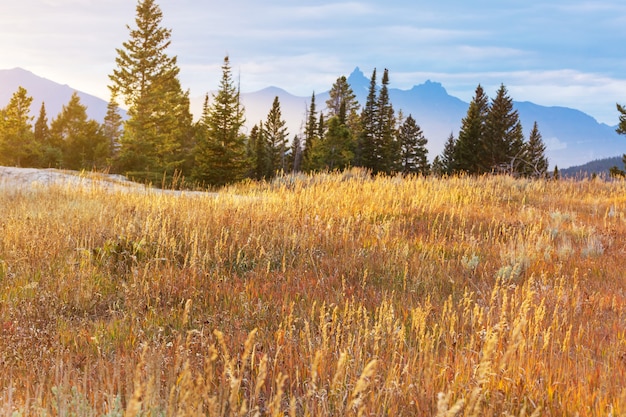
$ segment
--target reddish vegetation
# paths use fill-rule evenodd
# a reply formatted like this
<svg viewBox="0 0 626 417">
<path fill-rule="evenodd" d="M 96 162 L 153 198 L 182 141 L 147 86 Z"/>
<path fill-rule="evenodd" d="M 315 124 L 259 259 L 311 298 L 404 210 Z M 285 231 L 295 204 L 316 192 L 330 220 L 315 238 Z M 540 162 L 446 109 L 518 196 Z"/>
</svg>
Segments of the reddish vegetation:
<svg viewBox="0 0 626 417">
<path fill-rule="evenodd" d="M 271 184 L 243 184 L 214 196 L 118 193 L 106 188 L 54 186 L 3 192 L 0 198 L 0 382 L 2 414 L 93 415 L 284 415 L 555 415 L 623 415 L 626 411 L 626 189 L 624 182 L 515 180 L 509 177 L 373 179 L 357 171 L 341 174 L 279 178 Z"/>
</svg>

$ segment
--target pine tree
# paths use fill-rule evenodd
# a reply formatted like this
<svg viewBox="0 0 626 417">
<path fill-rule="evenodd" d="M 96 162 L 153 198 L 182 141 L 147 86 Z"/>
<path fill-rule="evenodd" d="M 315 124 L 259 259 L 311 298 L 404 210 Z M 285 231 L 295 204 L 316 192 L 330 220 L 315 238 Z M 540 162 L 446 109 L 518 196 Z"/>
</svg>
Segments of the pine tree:
<svg viewBox="0 0 626 417">
<path fill-rule="evenodd" d="M 263 135 L 268 145 L 269 167 L 269 174 L 271 178 L 281 171 L 287 171 L 286 160 L 288 137 L 286 122 L 282 117 L 280 106 L 279 97 L 275 96 L 272 107 L 268 114 L 265 124 L 263 126 Z"/>
<path fill-rule="evenodd" d="M 488 164 L 483 160 L 486 156 L 484 149 L 485 124 L 489 110 L 488 98 L 485 94 L 480 83 L 475 90 L 475 94 L 469 106 L 466 117 L 462 121 L 462 125 L 451 158 L 446 162 L 448 169 L 453 169 L 448 174 L 455 172 L 464 172 L 472 174 L 479 174 L 485 172 L 484 165 Z"/>
<path fill-rule="evenodd" d="M 510 97 L 505 86 L 501 85 L 497 92 L 496 96 L 492 101 L 487 117 L 485 125 L 485 134 L 483 143 L 483 147 L 486 157 L 483 163 L 483 168 L 486 172 L 503 170 L 511 174 L 517 174 L 522 173 L 523 168 L 520 159 L 523 153 L 524 147 L 522 127 L 518 117 L 518 113 L 513 106 L 513 101 Z"/>
<path fill-rule="evenodd" d="M 313 93 L 311 99 L 308 111 L 307 111 L 305 128 L 304 133 L 304 146 L 302 154 L 302 167 L 304 171 L 309 171 L 312 169 L 311 164 L 311 152 L 313 147 L 313 143 L 318 139 L 317 113 L 315 99 L 315 93 Z"/>
<path fill-rule="evenodd" d="M 359 112 L 360 106 L 354 93 L 345 76 L 341 76 L 336 81 L 329 92 L 329 99 L 325 102 L 329 117 L 336 116 L 340 117 L 339 124 L 345 124 L 351 130 L 352 136 L 357 133 L 359 125 Z"/>
<path fill-rule="evenodd" d="M 349 129 L 341 120 L 340 116 L 332 116 L 328 121 L 324 138 L 315 142 L 312 154 L 313 156 L 313 163 L 314 169 L 321 170 L 342 170 L 350 166 L 354 156 L 354 143 Z"/>
<path fill-rule="evenodd" d="M 302 143 L 299 135 L 295 135 L 292 142 L 291 151 L 289 155 L 290 165 L 291 171 L 295 173 L 296 172 L 300 172 L 302 168 L 302 155 L 303 157 Z"/>
<path fill-rule="evenodd" d="M 62 159 L 62 152 L 58 144 L 53 143 L 50 132 L 45 104 L 46 103 L 42 102 L 39 114 L 35 122 L 34 128 L 33 145 L 33 155 L 32 166 L 39 167 L 59 167 Z"/>
<path fill-rule="evenodd" d="M 546 148 L 538 128 L 537 122 L 534 122 L 533 128 L 530 134 L 528 142 L 525 144 L 524 155 L 524 175 L 538 178 L 546 176 L 548 167 L 548 160 L 545 155 L 545 150 Z"/>
<path fill-rule="evenodd" d="M 13 94 L 7 106 L 1 111 L 0 130 L 0 165 L 21 166 L 32 148 L 33 134 L 32 122 L 33 118 L 30 114 L 30 107 L 34 98 L 29 96 L 25 88 L 20 86 L 17 91 Z"/>
<path fill-rule="evenodd" d="M 154 0 L 139 0 L 136 10 L 136 29 L 128 28 L 130 32 L 130 40 L 123 43 L 123 48 L 117 49 L 116 68 L 110 78 L 113 84 L 110 88 L 114 96 L 120 94 L 128 108 L 128 119 L 125 123 L 117 160 L 118 169 L 125 172 L 134 171 L 134 176 L 146 179 L 157 180 L 165 173 L 171 174 L 184 168 L 192 143 L 192 118 L 189 108 L 189 92 L 183 92 L 178 78 L 179 70 L 176 57 L 170 57 L 166 52 L 170 44 L 171 30 L 160 26 L 163 16 L 161 10 Z"/>
<path fill-rule="evenodd" d="M 109 144 L 109 152 L 111 156 L 115 157 L 120 148 L 120 141 L 123 131 L 123 119 L 119 112 L 119 107 L 115 97 L 113 94 L 107 106 L 107 111 L 103 123 L 103 134 L 106 138 Z"/>
<path fill-rule="evenodd" d="M 365 105 L 361 113 L 359 135 L 357 143 L 356 165 L 369 169 L 373 172 L 377 165 L 376 149 L 375 142 L 377 135 L 377 126 L 378 104 L 377 96 L 376 69 L 374 69 L 371 78 Z"/>
<path fill-rule="evenodd" d="M 232 77 L 229 57 L 225 56 L 222 68 L 223 73 L 218 91 L 212 97 L 213 101 L 205 106 L 202 117 L 199 121 L 197 143 L 194 151 L 195 161 L 193 176 L 195 180 L 207 185 L 221 186 L 239 181 L 245 177 L 246 169 L 246 153 L 245 136 L 240 132 L 245 121 L 244 108 L 240 101 L 240 91 L 234 84 Z"/>
<path fill-rule="evenodd" d="M 398 133 L 398 141 L 400 146 L 401 166 L 400 171 L 404 174 L 415 174 L 417 173 L 427 175 L 430 169 L 427 157 L 428 150 L 426 149 L 427 141 L 420 127 L 411 114 L 401 123 Z"/>
<path fill-rule="evenodd" d="M 50 131 L 53 142 L 61 144 L 62 154 L 62 167 L 67 169 L 80 170 L 103 169 L 107 167 L 107 161 L 110 155 L 108 139 L 103 135 L 100 124 L 96 121 L 87 118 L 86 106 L 82 105 L 76 92 L 74 92 L 68 104 L 64 105 L 61 112 L 51 123 Z"/>
<path fill-rule="evenodd" d="M 377 123 L 377 134 L 374 142 L 375 146 L 376 163 L 373 169 L 374 173 L 381 172 L 387 174 L 395 172 L 399 169 L 400 159 L 400 150 L 396 135 L 396 131 L 394 110 L 390 100 L 388 87 L 389 83 L 389 79 L 388 70 L 385 68 L 381 82 L 382 84 L 378 98 L 376 125 Z"/>
<path fill-rule="evenodd" d="M 616 130 L 617 134 L 626 135 L 626 106 L 620 105 L 621 104 L 616 104 L 617 109 L 619 113 L 619 122 L 618 126 Z M 626 152 L 623 156 L 623 163 L 626 170 Z M 613 167 L 615 172 L 621 171 L 617 167 Z"/>
<path fill-rule="evenodd" d="M 451 175 L 458 171 L 457 169 L 455 155 L 457 148 L 457 140 L 450 131 L 450 135 L 446 141 L 443 147 L 443 151 L 441 154 L 441 166 L 442 170 L 441 174 Z"/>
<path fill-rule="evenodd" d="M 254 125 L 250 132 L 247 144 L 248 164 L 248 177 L 257 180 L 262 180 L 268 178 L 270 174 L 270 164 L 268 154 L 268 149 L 267 142 L 264 136 L 263 122 L 257 125 Z"/>
</svg>

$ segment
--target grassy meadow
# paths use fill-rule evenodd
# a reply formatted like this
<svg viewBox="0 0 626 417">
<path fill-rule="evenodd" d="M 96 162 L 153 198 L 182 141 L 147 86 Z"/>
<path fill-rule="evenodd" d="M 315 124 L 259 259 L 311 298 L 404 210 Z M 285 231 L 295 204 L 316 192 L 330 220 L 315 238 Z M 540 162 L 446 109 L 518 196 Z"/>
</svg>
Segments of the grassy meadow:
<svg viewBox="0 0 626 417">
<path fill-rule="evenodd" d="M 0 187 L 0 415 L 106 416 L 626 416 L 626 182 L 524 180 L 502 176 L 475 178 L 368 178 L 360 171 L 344 173 L 280 178 L 270 183 L 243 183 L 213 194 L 114 191 L 105 187 L 52 185 L 20 189 Z"/>
</svg>

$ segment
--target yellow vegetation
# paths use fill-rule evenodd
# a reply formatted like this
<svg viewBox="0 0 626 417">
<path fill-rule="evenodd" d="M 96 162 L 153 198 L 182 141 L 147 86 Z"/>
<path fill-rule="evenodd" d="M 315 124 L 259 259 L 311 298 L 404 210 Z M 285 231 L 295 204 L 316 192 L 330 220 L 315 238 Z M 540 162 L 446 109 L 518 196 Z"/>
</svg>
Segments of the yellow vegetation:
<svg viewBox="0 0 626 417">
<path fill-rule="evenodd" d="M 271 183 L 243 183 L 213 195 L 118 191 L 98 186 L 54 186 L 0 191 L 0 411 L 2 415 L 96 416 L 200 415 L 223 416 L 524 416 L 537 415 L 626 416 L 626 186 L 625 182 L 524 180 L 501 176 L 476 178 L 369 178 L 360 171 L 279 178 Z"/>
</svg>

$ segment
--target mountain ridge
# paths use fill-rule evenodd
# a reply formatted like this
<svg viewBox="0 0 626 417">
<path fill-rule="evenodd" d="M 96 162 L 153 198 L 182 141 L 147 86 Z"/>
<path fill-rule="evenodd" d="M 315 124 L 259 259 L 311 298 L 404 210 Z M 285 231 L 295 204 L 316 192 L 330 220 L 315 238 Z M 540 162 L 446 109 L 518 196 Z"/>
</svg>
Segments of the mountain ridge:
<svg viewBox="0 0 626 417">
<path fill-rule="evenodd" d="M 626 148 L 626 143 L 615 131 L 615 127 L 599 122 L 591 116 L 579 110 L 562 106 L 544 106 L 528 101 L 514 101 L 526 138 L 536 120 L 547 147 L 546 153 L 552 166 L 566 167 L 580 165 L 593 160 L 621 155 Z M 457 136 L 463 119 L 470 104 L 449 94 L 443 85 L 437 81 L 427 80 L 406 90 L 389 88 L 391 102 L 397 113 L 401 109 L 405 117 L 411 114 L 423 130 L 427 139 L 430 160 L 442 152 L 444 144 L 451 133 Z M 41 102 L 45 102 L 49 123 L 61 110 L 63 105 L 67 104 L 73 92 L 77 92 L 90 118 L 101 122 L 106 112 L 108 101 L 47 79 L 21 68 L 0 71 L 0 108 L 5 106 L 19 86 L 23 86 L 34 99 L 31 108 L 31 114 L 37 118 Z M 249 131 L 253 125 L 265 120 L 275 97 L 279 97 L 283 117 L 286 121 L 290 137 L 302 132 L 311 97 L 296 96 L 277 86 L 269 86 L 259 90 L 241 94 L 241 100 L 246 110 L 246 127 Z M 357 66 L 347 78 L 360 104 L 365 104 L 370 81 Z M 191 110 L 197 120 L 201 116 L 205 94 L 191 97 Z M 317 112 L 324 109 L 330 92 L 315 93 Z"/>
</svg>

